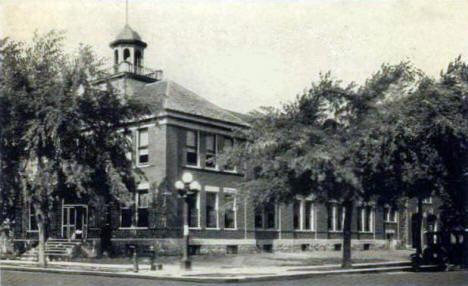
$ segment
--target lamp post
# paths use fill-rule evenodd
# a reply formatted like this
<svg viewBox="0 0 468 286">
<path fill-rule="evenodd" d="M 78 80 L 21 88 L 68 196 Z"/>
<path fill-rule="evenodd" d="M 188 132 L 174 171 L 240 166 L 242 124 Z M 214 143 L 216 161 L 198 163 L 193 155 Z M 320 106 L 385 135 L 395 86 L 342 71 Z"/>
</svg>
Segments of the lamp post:
<svg viewBox="0 0 468 286">
<path fill-rule="evenodd" d="M 188 205 L 189 197 L 202 189 L 198 182 L 193 180 L 192 174 L 186 171 L 182 176 L 182 180 L 175 181 L 175 187 L 178 193 L 178 196 L 183 199 L 183 238 L 184 242 L 183 249 L 181 264 L 181 269 L 186 270 L 190 270 L 192 265 L 189 255 L 189 222 Z"/>
</svg>

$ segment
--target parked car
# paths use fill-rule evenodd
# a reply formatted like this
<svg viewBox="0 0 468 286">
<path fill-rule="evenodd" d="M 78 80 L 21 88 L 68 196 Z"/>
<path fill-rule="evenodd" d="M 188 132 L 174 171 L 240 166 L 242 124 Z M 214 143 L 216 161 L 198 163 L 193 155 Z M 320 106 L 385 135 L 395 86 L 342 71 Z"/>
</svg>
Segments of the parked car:
<svg viewBox="0 0 468 286">
<path fill-rule="evenodd" d="M 440 232 L 429 231 L 425 233 L 427 246 L 422 250 L 422 255 L 418 255 L 417 253 L 411 255 L 411 259 L 413 267 L 416 271 L 420 270 L 422 266 L 427 266 L 431 265 L 436 266 L 441 270 L 445 270 L 448 265 L 462 265 L 463 241 L 463 231 L 457 230 L 452 230 L 454 231 Z"/>
</svg>

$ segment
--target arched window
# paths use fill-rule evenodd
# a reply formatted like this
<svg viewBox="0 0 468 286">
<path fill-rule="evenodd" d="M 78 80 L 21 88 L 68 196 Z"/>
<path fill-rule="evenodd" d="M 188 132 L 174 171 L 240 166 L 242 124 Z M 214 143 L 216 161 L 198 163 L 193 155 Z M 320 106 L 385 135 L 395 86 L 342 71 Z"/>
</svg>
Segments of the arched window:
<svg viewBox="0 0 468 286">
<path fill-rule="evenodd" d="M 114 63 L 116 66 L 119 62 L 118 54 L 118 50 L 116 49 L 114 52 Z"/>
<path fill-rule="evenodd" d="M 138 50 L 135 51 L 134 60 L 134 64 L 136 67 L 140 67 L 142 63 L 141 62 L 141 52 Z"/>
<path fill-rule="evenodd" d="M 124 61 L 128 59 L 127 58 L 131 57 L 130 56 L 130 52 L 129 49 L 124 49 L 123 58 Z"/>
</svg>

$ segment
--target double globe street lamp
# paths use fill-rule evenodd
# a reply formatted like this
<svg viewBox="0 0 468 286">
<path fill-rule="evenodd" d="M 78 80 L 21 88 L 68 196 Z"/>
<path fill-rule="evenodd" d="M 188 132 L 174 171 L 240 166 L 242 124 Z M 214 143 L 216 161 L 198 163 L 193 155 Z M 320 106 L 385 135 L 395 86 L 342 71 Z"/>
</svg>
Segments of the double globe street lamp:
<svg viewBox="0 0 468 286">
<path fill-rule="evenodd" d="M 183 199 L 183 237 L 184 241 L 183 246 L 183 250 L 181 264 L 181 269 L 186 270 L 190 270 L 192 265 L 189 255 L 189 212 L 188 208 L 189 200 L 192 195 L 196 194 L 196 192 L 201 191 L 201 186 L 198 182 L 193 180 L 193 175 L 189 172 L 185 172 L 182 176 L 182 180 L 175 181 L 175 188 L 177 192 L 179 197 Z"/>
</svg>

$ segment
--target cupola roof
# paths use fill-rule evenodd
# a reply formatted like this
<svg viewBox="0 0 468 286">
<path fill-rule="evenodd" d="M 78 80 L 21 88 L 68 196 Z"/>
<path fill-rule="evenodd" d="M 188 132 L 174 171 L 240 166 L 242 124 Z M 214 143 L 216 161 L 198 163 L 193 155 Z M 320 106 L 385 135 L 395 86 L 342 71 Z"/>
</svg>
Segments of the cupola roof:
<svg viewBox="0 0 468 286">
<path fill-rule="evenodd" d="M 144 48 L 148 45 L 143 41 L 142 40 L 139 34 L 135 31 L 127 24 L 126 24 L 122 30 L 120 32 L 114 41 L 111 42 L 109 46 L 114 47 L 120 44 L 132 44 L 140 46 Z"/>
</svg>

